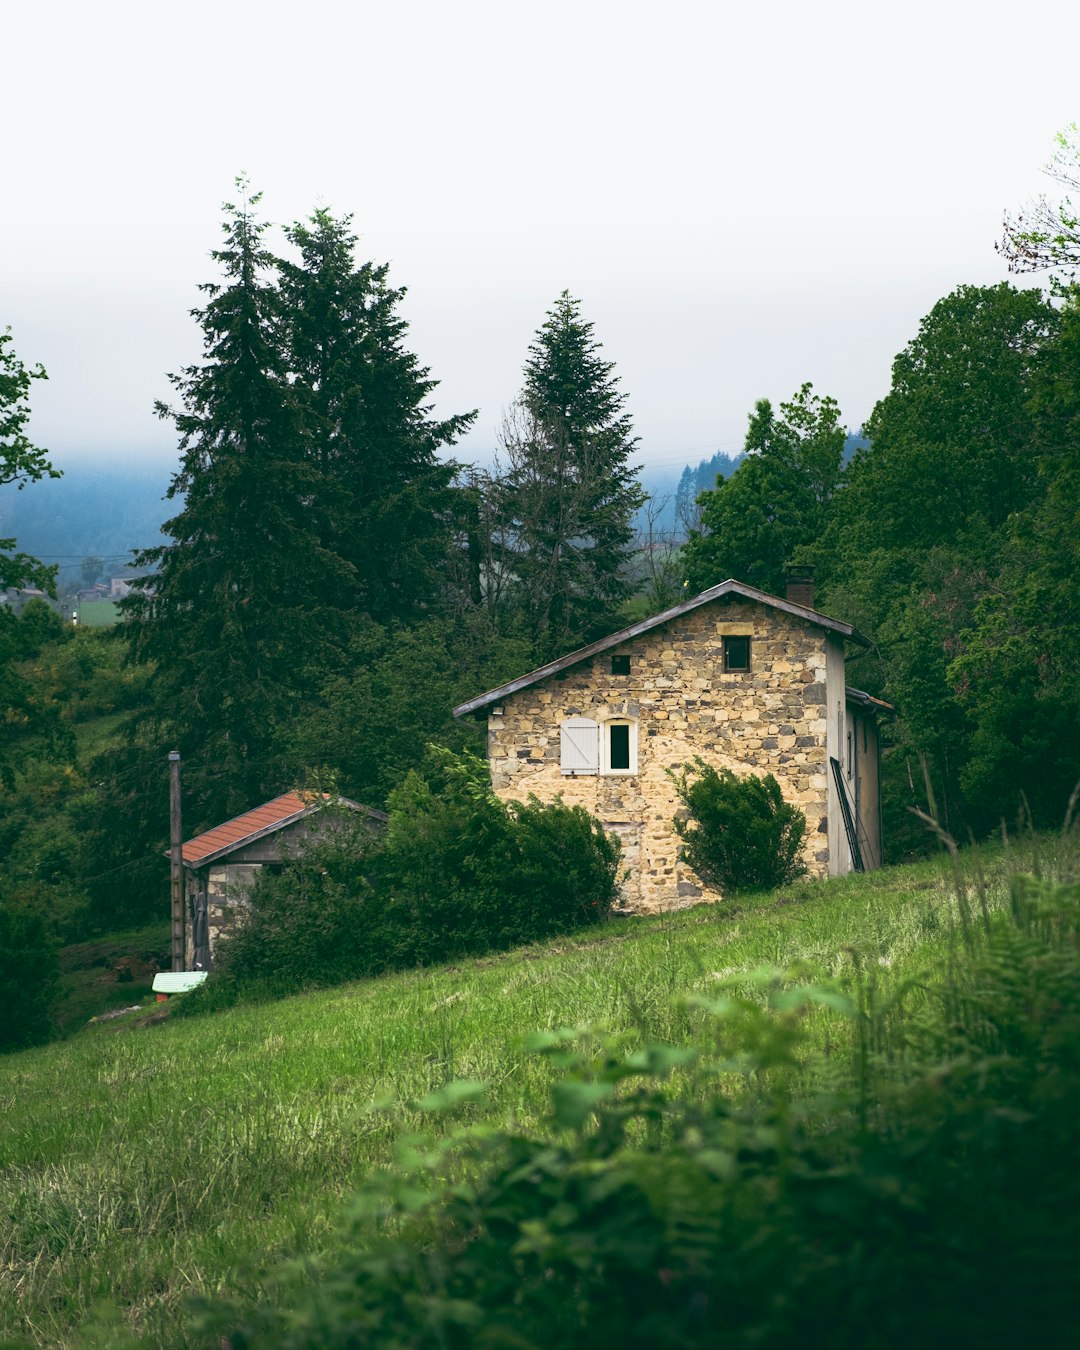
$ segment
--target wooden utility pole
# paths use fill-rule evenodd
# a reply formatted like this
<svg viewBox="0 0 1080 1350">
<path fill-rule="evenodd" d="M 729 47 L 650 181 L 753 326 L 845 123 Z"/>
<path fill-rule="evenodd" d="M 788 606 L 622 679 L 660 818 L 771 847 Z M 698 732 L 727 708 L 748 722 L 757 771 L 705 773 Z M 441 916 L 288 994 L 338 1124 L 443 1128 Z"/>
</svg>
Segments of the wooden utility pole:
<svg viewBox="0 0 1080 1350">
<path fill-rule="evenodd" d="M 185 968 L 182 856 L 181 795 L 180 788 L 180 752 L 173 751 L 168 754 L 170 774 L 170 844 L 171 866 L 171 967 L 174 972 L 182 972 Z"/>
</svg>

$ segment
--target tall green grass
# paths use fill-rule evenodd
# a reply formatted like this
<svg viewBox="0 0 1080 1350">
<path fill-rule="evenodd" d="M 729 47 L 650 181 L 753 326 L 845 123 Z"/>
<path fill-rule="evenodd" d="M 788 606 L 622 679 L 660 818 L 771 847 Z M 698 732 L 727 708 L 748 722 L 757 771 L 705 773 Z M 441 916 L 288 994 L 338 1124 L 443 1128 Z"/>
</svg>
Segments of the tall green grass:
<svg viewBox="0 0 1080 1350">
<path fill-rule="evenodd" d="M 401 1134 L 442 1128 L 421 1101 L 457 1078 L 489 1082 L 487 1105 L 468 1109 L 493 1125 L 534 1128 L 546 1106 L 553 1068 L 523 1048 L 529 1033 L 570 1026 L 602 1026 L 629 1041 L 686 1042 L 698 1032 L 702 1015 L 682 995 L 704 996 L 763 965 L 806 968 L 859 985 L 882 1004 L 902 982 L 943 970 L 965 941 L 966 902 L 958 899 L 948 858 L 918 864 L 830 882 L 806 882 L 729 907 L 704 907 L 660 918 L 615 921 L 595 932 L 467 963 L 390 976 L 334 990 L 172 1023 L 152 1010 L 0 1062 L 0 1216 L 0 1329 L 33 1345 L 75 1344 L 97 1305 L 113 1304 L 132 1330 L 161 1346 L 194 1344 L 180 1311 L 186 1295 L 255 1290 L 258 1268 L 294 1254 L 316 1252 L 331 1239 L 343 1201 L 374 1168 L 388 1162 Z M 807 1011 L 808 1048 L 827 1077 L 829 1064 L 852 1053 L 852 1022 L 825 1005 Z M 989 913 L 1010 905 L 1005 859 L 1001 848 L 972 851 L 958 863 Z"/>
</svg>

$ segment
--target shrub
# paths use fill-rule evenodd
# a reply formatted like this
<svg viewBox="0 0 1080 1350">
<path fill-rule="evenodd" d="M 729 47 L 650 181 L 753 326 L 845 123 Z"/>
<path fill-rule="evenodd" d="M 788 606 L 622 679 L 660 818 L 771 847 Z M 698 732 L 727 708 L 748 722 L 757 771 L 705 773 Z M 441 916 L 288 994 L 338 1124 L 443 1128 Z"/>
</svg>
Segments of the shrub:
<svg viewBox="0 0 1080 1350">
<path fill-rule="evenodd" d="M 0 1052 L 24 1048 L 48 1040 L 53 1030 L 50 1007 L 58 979 L 58 944 L 43 916 L 0 899 L 0 1010 Z"/>
<path fill-rule="evenodd" d="M 214 1010 L 244 997 L 281 996 L 303 988 L 333 984 L 393 969 L 440 962 L 535 941 L 607 918 L 618 891 L 620 847 L 586 811 L 557 802 L 501 803 L 491 791 L 486 763 L 476 756 L 432 748 L 423 775 L 413 770 L 391 796 L 386 837 L 376 840 L 365 830 L 339 832 L 330 840 L 310 845 L 279 876 L 263 875 L 253 890 L 248 920 L 223 944 L 212 976 L 200 990 L 181 1001 L 185 1014 Z"/>
<path fill-rule="evenodd" d="M 804 813 L 784 801 L 775 776 L 737 775 L 725 768 L 716 769 L 696 756 L 693 768 L 671 775 L 679 795 L 691 814 L 691 819 L 676 818 L 674 827 L 682 840 L 681 856 L 703 881 L 725 893 L 747 890 L 766 890 L 787 884 L 807 870 L 799 855 L 806 825 Z"/>
<path fill-rule="evenodd" d="M 245 983 L 284 993 L 307 987 L 339 983 L 363 975 L 372 965 L 371 930 L 377 907 L 364 874 L 364 860 L 371 846 L 358 830 L 347 841 L 340 838 L 310 846 L 277 876 L 264 870 L 250 895 L 250 911 L 221 946 L 220 965 L 230 973 L 240 974 Z"/>
<path fill-rule="evenodd" d="M 431 748 L 425 777 L 413 771 L 391 795 L 386 847 L 376 866 L 377 882 L 386 895 L 402 962 L 441 960 L 534 941 L 607 918 L 618 891 L 620 847 L 583 808 L 537 801 L 503 803 L 491 791 L 486 762 L 476 756 Z"/>
</svg>

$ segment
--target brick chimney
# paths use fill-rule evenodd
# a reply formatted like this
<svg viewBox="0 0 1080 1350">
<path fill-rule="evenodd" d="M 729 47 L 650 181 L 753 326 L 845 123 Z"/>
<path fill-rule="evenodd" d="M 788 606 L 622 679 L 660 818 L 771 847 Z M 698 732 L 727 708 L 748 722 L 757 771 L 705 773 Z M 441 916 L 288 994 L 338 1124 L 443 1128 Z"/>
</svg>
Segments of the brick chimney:
<svg viewBox="0 0 1080 1350">
<path fill-rule="evenodd" d="M 810 609 L 814 608 L 814 565 L 788 564 L 785 569 L 787 575 L 786 584 L 786 598 L 790 602 Z"/>
</svg>

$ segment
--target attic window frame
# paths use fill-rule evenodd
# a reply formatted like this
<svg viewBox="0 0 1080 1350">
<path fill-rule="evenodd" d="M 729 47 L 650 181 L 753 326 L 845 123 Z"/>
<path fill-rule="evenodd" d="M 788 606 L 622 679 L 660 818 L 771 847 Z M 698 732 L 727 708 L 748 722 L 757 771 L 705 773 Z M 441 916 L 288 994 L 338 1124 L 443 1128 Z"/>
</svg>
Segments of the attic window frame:
<svg viewBox="0 0 1080 1350">
<path fill-rule="evenodd" d="M 722 650 L 723 672 L 744 674 L 752 672 L 752 638 L 748 635 L 738 634 L 722 635 Z M 732 665 L 730 654 L 729 643 L 746 643 L 746 654 L 745 665 Z"/>
<path fill-rule="evenodd" d="M 612 676 L 629 676 L 631 673 L 631 657 L 627 654 L 618 654 L 610 657 L 611 667 L 610 672 Z"/>
</svg>

